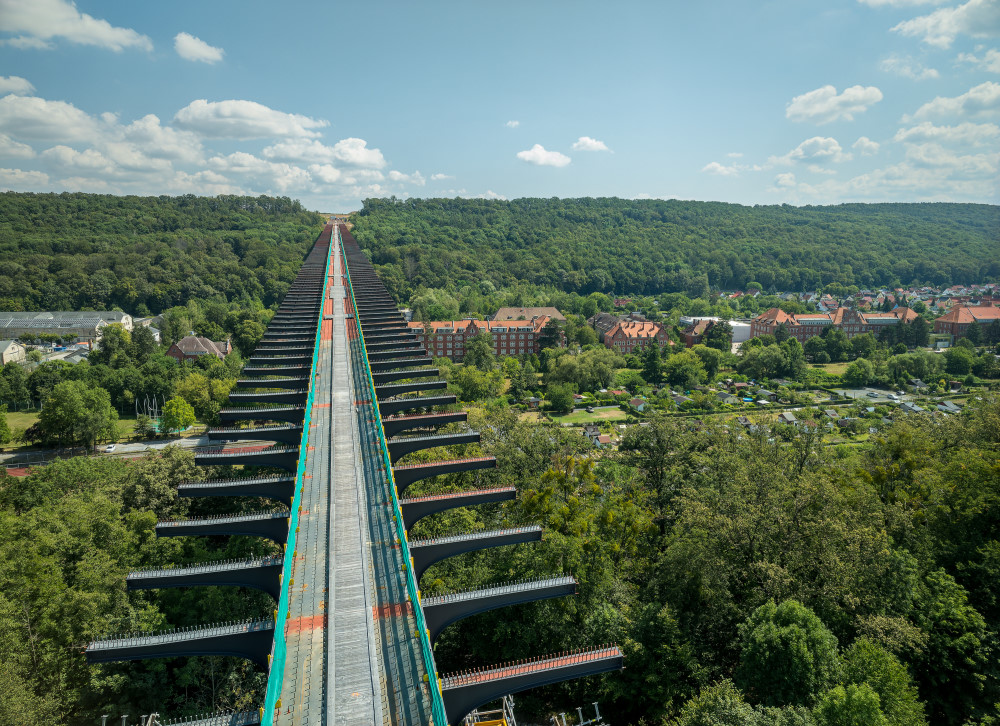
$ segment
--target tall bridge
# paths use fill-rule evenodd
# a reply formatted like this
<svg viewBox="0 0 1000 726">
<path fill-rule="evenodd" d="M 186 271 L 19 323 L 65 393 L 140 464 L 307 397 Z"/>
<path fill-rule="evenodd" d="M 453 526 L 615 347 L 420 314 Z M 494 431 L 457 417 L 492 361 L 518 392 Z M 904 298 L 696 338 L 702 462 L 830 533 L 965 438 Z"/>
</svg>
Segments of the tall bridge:
<svg viewBox="0 0 1000 726">
<path fill-rule="evenodd" d="M 420 518 L 453 508 L 514 499 L 513 486 L 404 498 L 409 484 L 443 474 L 496 467 L 494 457 L 477 457 L 410 464 L 399 462 L 410 452 L 480 440 L 477 431 L 439 432 L 441 426 L 466 422 L 465 411 L 439 410 L 457 399 L 440 391 L 446 387 L 347 228 L 334 222 L 321 233 L 219 416 L 225 426 L 208 431 L 218 448 L 196 453 L 196 465 L 249 465 L 274 469 L 274 474 L 178 483 L 178 495 L 192 497 L 255 497 L 276 500 L 283 507 L 257 513 L 159 522 L 157 536 L 246 535 L 269 539 L 282 547 L 283 555 L 138 571 L 127 576 L 128 589 L 211 586 L 251 587 L 266 592 L 276 600 L 272 614 L 257 620 L 151 633 L 127 634 L 95 640 L 85 650 L 88 663 L 202 655 L 228 655 L 249 659 L 268 673 L 266 696 L 257 711 L 183 721 L 215 726 L 357 724 L 447 725 L 460 723 L 473 709 L 509 693 L 622 668 L 622 653 L 614 646 L 548 655 L 515 663 L 486 664 L 472 671 L 442 675 L 435 667 L 433 644 L 443 629 L 463 618 L 496 608 L 576 593 L 575 579 L 562 576 L 422 599 L 419 587 L 421 574 L 434 562 L 473 550 L 538 541 L 544 535 L 540 527 L 522 527 L 410 541 L 406 532 Z"/>
</svg>

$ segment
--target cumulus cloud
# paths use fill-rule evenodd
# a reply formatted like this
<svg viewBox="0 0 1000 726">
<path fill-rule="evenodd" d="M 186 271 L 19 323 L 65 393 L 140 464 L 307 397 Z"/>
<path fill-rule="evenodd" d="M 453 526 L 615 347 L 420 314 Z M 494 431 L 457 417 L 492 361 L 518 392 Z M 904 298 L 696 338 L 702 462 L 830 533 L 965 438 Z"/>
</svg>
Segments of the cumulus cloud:
<svg viewBox="0 0 1000 726">
<path fill-rule="evenodd" d="M 36 189 L 47 186 L 49 182 L 49 178 L 47 174 L 37 171 L 27 171 L 19 169 L 0 168 L 0 189 L 7 190 L 19 190 Z"/>
<path fill-rule="evenodd" d="M 993 115 L 1000 112 L 1000 84 L 989 81 L 972 88 L 967 92 L 956 97 L 938 97 L 922 105 L 912 116 L 917 119 L 947 116 L 962 116 L 975 117 Z M 904 121 L 910 121 L 909 117 L 904 117 Z"/>
<path fill-rule="evenodd" d="M 225 175 L 232 175 L 242 178 L 257 187 L 283 193 L 310 189 L 312 179 L 308 171 L 300 167 L 285 163 L 278 163 L 260 159 L 248 152 L 235 152 L 225 156 L 215 156 L 208 160 L 209 168 Z"/>
<path fill-rule="evenodd" d="M 442 173 L 435 173 L 430 176 L 431 181 L 437 181 L 455 178 L 453 176 Z"/>
<path fill-rule="evenodd" d="M 875 86 L 864 87 L 859 85 L 848 87 L 839 95 L 834 85 L 827 85 L 793 98 L 786 108 L 786 117 L 793 121 L 823 124 L 842 119 L 849 121 L 853 120 L 854 115 L 865 111 L 870 106 L 882 100 L 884 94 Z"/>
<path fill-rule="evenodd" d="M 1000 153 L 970 154 L 961 154 L 947 149 L 942 145 L 934 143 L 912 144 L 907 149 L 906 158 L 913 166 L 946 169 L 952 174 L 967 179 L 994 179 L 1000 169 Z"/>
<path fill-rule="evenodd" d="M 130 47 L 150 51 L 154 48 L 150 38 L 131 29 L 112 26 L 108 21 L 95 18 L 78 10 L 73 2 L 65 0 L 1 0 L 0 5 L 0 31 L 16 35 L 3 41 L 6 44 L 23 49 L 50 49 L 54 47 L 53 39 L 61 38 L 75 44 L 96 46 L 118 52 Z"/>
<path fill-rule="evenodd" d="M 975 37 L 1000 37 L 1000 0 L 970 0 L 956 7 L 941 8 L 927 15 L 917 17 L 897 24 L 892 30 L 906 36 L 919 38 L 924 43 L 940 48 L 949 48 L 958 36 L 963 34 Z"/>
<path fill-rule="evenodd" d="M 315 179 L 325 184 L 334 184 L 341 180 L 343 175 L 341 171 L 329 164 L 313 164 L 308 167 L 309 174 Z"/>
<path fill-rule="evenodd" d="M 604 142 L 592 138 L 587 136 L 581 136 L 572 146 L 572 150 L 585 151 L 611 151 Z"/>
<path fill-rule="evenodd" d="M 350 137 L 339 141 L 333 147 L 334 158 L 346 163 L 361 167 L 376 169 L 383 168 L 387 163 L 380 149 L 368 149 L 366 140 Z"/>
<path fill-rule="evenodd" d="M 179 127 L 209 138 L 247 139 L 273 137 L 292 137 L 315 138 L 321 134 L 315 129 L 327 127 L 328 121 L 313 119 L 304 115 L 281 112 L 252 101 L 242 100 L 230 100 L 215 102 L 199 99 L 178 111 L 173 121 Z"/>
<path fill-rule="evenodd" d="M 31 146 L 16 141 L 5 134 L 0 133 L 0 158 L 31 158 L 35 156 L 35 152 Z"/>
<path fill-rule="evenodd" d="M 174 49 L 180 57 L 186 60 L 211 64 L 221 61 L 225 50 L 210 45 L 199 38 L 184 32 L 179 32 L 174 39 Z"/>
<path fill-rule="evenodd" d="M 969 63 L 977 67 L 982 70 L 993 73 L 1000 73 L 1000 50 L 994 49 L 988 49 L 982 57 L 978 57 L 972 54 L 964 53 L 959 54 L 957 61 L 964 63 Z"/>
<path fill-rule="evenodd" d="M 0 76 L 0 93 L 4 94 L 9 93 L 17 95 L 30 95 L 34 90 L 34 86 L 24 78 L 16 76 Z"/>
<path fill-rule="evenodd" d="M 531 149 L 518 152 L 516 156 L 522 160 L 536 165 L 562 167 L 568 165 L 571 161 L 570 157 L 556 151 L 549 151 L 539 144 L 534 144 Z"/>
<path fill-rule="evenodd" d="M 99 123 L 89 115 L 69 103 L 27 96 L 19 96 L 11 94 L 0 99 L 0 130 L 20 139 L 64 142 L 83 141 L 94 138 L 99 132 Z"/>
<path fill-rule="evenodd" d="M 918 61 L 908 57 L 892 55 L 881 61 L 879 66 L 882 71 L 893 74 L 916 80 L 924 80 L 938 78 L 940 74 L 936 69 L 925 67 Z"/>
<path fill-rule="evenodd" d="M 314 139 L 295 139 L 276 143 L 263 149 L 262 156 L 270 160 L 297 161 L 332 164 L 338 162 L 366 168 L 384 168 L 386 161 L 380 149 L 368 149 L 366 140 L 351 137 L 339 141 L 332 147 Z"/>
<path fill-rule="evenodd" d="M 422 174 L 418 171 L 416 171 L 412 174 L 406 174 L 392 169 L 388 174 L 388 178 L 392 181 L 400 183 L 417 185 L 418 186 L 424 186 L 426 181 Z"/>
<path fill-rule="evenodd" d="M 735 176 L 739 174 L 740 169 L 735 166 L 726 166 L 718 162 L 713 161 L 706 165 L 701 170 L 702 172 L 720 176 Z"/>
<path fill-rule="evenodd" d="M 505 125 L 506 127 L 511 128 L 517 128 L 520 124 L 521 123 L 517 120 L 508 120 Z"/>
<path fill-rule="evenodd" d="M 787 165 L 802 162 L 821 163 L 828 162 L 841 163 L 851 159 L 852 155 L 844 151 L 835 138 L 817 136 L 806 140 L 783 156 L 777 157 L 770 157 L 768 165 Z"/>
<path fill-rule="evenodd" d="M 897 142 L 912 143 L 931 142 L 957 144 L 966 147 L 992 145 L 1000 142 L 1000 126 L 990 123 L 979 124 L 967 122 L 951 126 L 937 126 L 930 122 L 924 122 L 910 128 L 898 130 L 893 140 Z"/>
<path fill-rule="evenodd" d="M 158 117 L 151 113 L 121 129 L 121 138 L 138 146 L 149 156 L 195 163 L 203 158 L 201 140 L 193 133 L 162 126 Z"/>
<path fill-rule="evenodd" d="M 796 182 L 794 173 L 787 172 L 777 174 L 774 181 L 774 185 L 779 188 L 783 188 L 794 187 Z"/>
<path fill-rule="evenodd" d="M 873 155 L 878 152 L 881 145 L 865 136 L 861 136 L 856 140 L 852 146 L 852 148 L 864 156 Z"/>
</svg>

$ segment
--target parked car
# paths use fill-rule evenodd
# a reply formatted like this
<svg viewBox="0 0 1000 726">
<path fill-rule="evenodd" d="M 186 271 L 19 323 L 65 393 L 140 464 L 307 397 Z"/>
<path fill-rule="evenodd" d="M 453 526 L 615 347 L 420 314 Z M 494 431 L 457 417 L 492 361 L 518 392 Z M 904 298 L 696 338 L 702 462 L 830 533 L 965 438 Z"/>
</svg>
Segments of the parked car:
<svg viewBox="0 0 1000 726">
<path fill-rule="evenodd" d="M 586 412 L 588 413 L 592 413 L 594 412 L 594 408 L 593 406 L 589 406 L 586 408 Z"/>
<path fill-rule="evenodd" d="M 108 444 L 105 448 L 105 453 L 113 453 L 116 449 L 116 445 L 114 444 Z"/>
<path fill-rule="evenodd" d="M 877 398 L 880 394 L 876 392 L 872 391 L 867 392 L 867 396 L 873 398 Z"/>
</svg>

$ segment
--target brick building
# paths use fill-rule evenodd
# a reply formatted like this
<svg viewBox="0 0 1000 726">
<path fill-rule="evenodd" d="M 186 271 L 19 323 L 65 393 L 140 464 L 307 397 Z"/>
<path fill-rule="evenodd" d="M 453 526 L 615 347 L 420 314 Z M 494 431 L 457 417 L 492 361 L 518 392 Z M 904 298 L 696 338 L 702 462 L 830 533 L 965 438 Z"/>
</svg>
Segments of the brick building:
<svg viewBox="0 0 1000 726">
<path fill-rule="evenodd" d="M 982 306 L 968 306 L 954 307 L 947 313 L 934 321 L 934 333 L 951 335 L 957 337 L 963 336 L 971 323 L 975 321 L 981 326 L 987 326 L 1000 319 L 1000 307 L 980 305 Z"/>
<path fill-rule="evenodd" d="M 498 320 L 488 321 L 472 320 L 423 322 L 413 321 L 407 324 L 431 356 L 450 358 L 453 362 L 460 362 L 464 359 L 465 343 L 472 337 L 485 330 L 492 334 L 494 353 L 499 356 L 515 356 L 538 354 L 540 350 L 539 340 L 543 330 L 552 318 L 545 314 L 528 320 Z"/>
<path fill-rule="evenodd" d="M 603 335 L 603 342 L 605 346 L 624 354 L 632 353 L 638 349 L 645 349 L 648 345 L 655 344 L 662 348 L 673 344 L 663 324 L 646 321 L 620 321 Z"/>
<path fill-rule="evenodd" d="M 772 308 L 751 320 L 751 338 L 769 334 L 773 335 L 780 325 L 784 325 L 791 337 L 803 342 L 816 335 L 821 335 L 825 329 L 835 328 L 842 330 L 849 339 L 865 333 L 871 332 L 877 337 L 883 328 L 904 323 L 910 323 L 918 317 L 917 313 L 908 308 L 898 307 L 888 313 L 862 313 L 849 308 L 839 307 L 833 311 L 821 313 L 791 314 L 786 313 L 779 308 Z"/>
</svg>

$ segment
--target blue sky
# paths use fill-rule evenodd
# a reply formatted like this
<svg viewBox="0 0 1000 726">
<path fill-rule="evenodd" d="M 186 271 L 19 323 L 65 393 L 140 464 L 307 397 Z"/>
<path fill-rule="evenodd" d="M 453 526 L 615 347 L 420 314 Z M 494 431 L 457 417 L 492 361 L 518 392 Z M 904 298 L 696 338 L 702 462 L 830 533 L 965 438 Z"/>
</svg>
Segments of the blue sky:
<svg viewBox="0 0 1000 726">
<path fill-rule="evenodd" d="M 544 197 L 612 196 L 716 200 L 753 204 L 824 204 L 848 201 L 1000 201 L 1000 0 L 791 0 L 675 2 L 545 2 L 269 2 L 218 0 L 161 3 L 88 0 L 0 0 L 0 189 L 151 194 L 267 193 L 291 196 L 321 211 L 352 211 L 367 197 Z"/>
</svg>

